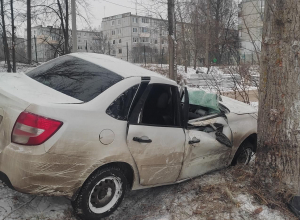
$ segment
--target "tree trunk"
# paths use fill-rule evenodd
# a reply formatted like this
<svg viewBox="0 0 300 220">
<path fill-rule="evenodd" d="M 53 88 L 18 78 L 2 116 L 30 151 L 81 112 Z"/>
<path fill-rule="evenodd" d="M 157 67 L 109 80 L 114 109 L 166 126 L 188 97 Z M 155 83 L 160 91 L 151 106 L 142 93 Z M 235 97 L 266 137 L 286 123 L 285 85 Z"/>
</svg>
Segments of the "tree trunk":
<svg viewBox="0 0 300 220">
<path fill-rule="evenodd" d="M 8 69 L 6 70 L 9 72 L 11 72 L 11 70 L 10 56 L 7 40 L 6 29 L 5 24 L 4 9 L 4 5 L 3 0 L 0 0 L 1 8 L 1 15 L 2 23 L 2 27 L 3 31 L 2 29 L 4 47 L 6 56 Z"/>
<path fill-rule="evenodd" d="M 265 15 L 263 35 L 260 84 L 258 130 L 258 149 L 256 161 L 257 177 L 260 180 L 273 190 L 269 185 L 277 186 L 280 183 L 286 184 L 296 190 L 299 191 L 300 149 L 300 70 L 299 66 L 300 62 L 299 58 L 300 46 L 300 18 L 298 12 L 300 5 L 300 1 L 290 0 L 278 0 L 276 1 L 268 1 L 265 6 Z"/>
<path fill-rule="evenodd" d="M 69 7 L 68 0 L 65 0 L 66 9 L 65 24 L 66 24 L 65 31 L 65 51 L 67 55 L 69 52 Z"/>
<path fill-rule="evenodd" d="M 174 42 L 175 38 L 174 33 L 174 19 L 175 7 L 174 0 L 168 0 L 168 24 L 169 34 L 168 39 L 169 43 L 168 47 L 169 47 L 169 78 L 175 80 L 174 66 L 175 64 L 175 46 Z"/>
<path fill-rule="evenodd" d="M 210 64 L 210 59 L 209 55 L 210 47 L 210 27 L 211 29 L 210 24 L 210 0 L 207 0 L 207 8 L 208 6 L 207 14 L 208 12 L 207 17 L 207 21 L 206 28 L 207 26 L 206 35 L 206 57 L 205 61 L 206 63 L 206 67 L 209 68 Z"/>
<path fill-rule="evenodd" d="M 16 71 L 16 64 L 15 49 L 15 32 L 14 19 L 13 4 L 13 0 L 11 0 L 10 3 L 11 10 L 11 14 L 12 30 L 12 40 L 11 44 L 12 48 L 12 55 L 13 69 L 14 74 Z"/>
<path fill-rule="evenodd" d="M 31 47 L 32 49 L 31 41 L 32 43 L 31 38 L 32 40 L 31 33 L 31 0 L 27 0 L 27 52 L 28 64 L 31 64 L 32 60 L 32 50 Z"/>
</svg>

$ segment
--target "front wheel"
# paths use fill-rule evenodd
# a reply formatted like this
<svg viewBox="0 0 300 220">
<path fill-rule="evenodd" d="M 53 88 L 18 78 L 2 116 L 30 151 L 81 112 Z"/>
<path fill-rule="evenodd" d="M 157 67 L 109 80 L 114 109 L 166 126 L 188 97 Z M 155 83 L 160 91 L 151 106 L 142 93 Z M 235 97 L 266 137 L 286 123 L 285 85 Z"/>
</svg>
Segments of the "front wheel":
<svg viewBox="0 0 300 220">
<path fill-rule="evenodd" d="M 244 144 L 243 142 L 237 151 L 235 156 L 232 162 L 232 165 L 248 165 L 252 157 L 253 153 L 253 147 L 249 142 L 245 142 Z"/>
<path fill-rule="evenodd" d="M 108 216 L 114 212 L 118 207 L 122 201 L 125 193 L 127 184 L 127 180 L 125 176 L 121 170 L 117 167 L 109 167 L 98 171 L 90 177 L 84 185 L 79 194 L 77 198 L 72 204 L 75 212 L 81 219 L 86 220 L 97 220 Z"/>
</svg>

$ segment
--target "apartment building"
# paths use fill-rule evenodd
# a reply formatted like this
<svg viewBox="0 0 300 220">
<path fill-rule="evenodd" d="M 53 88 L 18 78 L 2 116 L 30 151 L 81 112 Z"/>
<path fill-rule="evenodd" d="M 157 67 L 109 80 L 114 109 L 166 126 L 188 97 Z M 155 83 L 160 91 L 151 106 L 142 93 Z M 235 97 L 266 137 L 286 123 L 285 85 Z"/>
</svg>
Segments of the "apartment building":
<svg viewBox="0 0 300 220">
<path fill-rule="evenodd" d="M 263 20 L 264 12 L 265 0 L 242 0 L 239 5 L 239 28 L 240 50 L 240 62 L 249 63 L 253 63 L 253 64 L 257 63 L 257 54 L 260 54 L 261 50 L 262 33 L 263 27 Z"/>
<path fill-rule="evenodd" d="M 126 13 L 109 17 L 105 17 L 102 21 L 101 30 L 106 37 L 108 42 L 109 47 L 107 53 L 118 58 L 130 61 L 131 62 L 144 62 L 145 56 L 149 63 L 160 60 L 162 53 L 167 51 L 168 43 L 167 21 L 146 16 L 134 15 L 130 13 Z"/>
<path fill-rule="evenodd" d="M 39 25 L 31 28 L 32 34 L 32 60 L 40 62 L 45 62 L 58 56 L 63 52 L 64 48 L 64 40 L 63 33 L 62 29 L 50 26 L 44 27 L 41 25 Z M 99 32 L 95 32 L 82 30 L 77 30 L 77 46 L 78 44 L 77 52 L 93 52 L 94 41 L 98 38 Z M 71 50 L 72 42 L 71 44 L 72 37 L 72 33 L 69 29 L 69 43 L 70 47 L 69 50 Z M 25 39 L 27 39 L 26 30 L 25 28 Z"/>
</svg>

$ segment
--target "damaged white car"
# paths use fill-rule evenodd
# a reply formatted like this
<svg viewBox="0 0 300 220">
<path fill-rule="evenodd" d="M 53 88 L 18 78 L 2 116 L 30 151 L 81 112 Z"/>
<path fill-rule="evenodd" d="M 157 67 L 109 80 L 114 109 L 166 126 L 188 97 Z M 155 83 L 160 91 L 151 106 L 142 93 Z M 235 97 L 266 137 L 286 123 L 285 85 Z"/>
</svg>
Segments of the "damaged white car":
<svg viewBox="0 0 300 220">
<path fill-rule="evenodd" d="M 110 215 L 120 204 L 126 191 L 177 183 L 237 163 L 248 164 L 251 154 L 256 151 L 257 111 L 246 104 L 228 98 L 186 89 L 179 90 L 176 83 L 160 75 L 115 58 L 105 55 L 81 53 L 74 53 L 50 61 L 24 74 L 0 73 L 0 177 L 10 187 L 20 192 L 43 195 L 65 196 L 71 199 L 75 212 L 83 219 L 94 220 Z"/>
</svg>

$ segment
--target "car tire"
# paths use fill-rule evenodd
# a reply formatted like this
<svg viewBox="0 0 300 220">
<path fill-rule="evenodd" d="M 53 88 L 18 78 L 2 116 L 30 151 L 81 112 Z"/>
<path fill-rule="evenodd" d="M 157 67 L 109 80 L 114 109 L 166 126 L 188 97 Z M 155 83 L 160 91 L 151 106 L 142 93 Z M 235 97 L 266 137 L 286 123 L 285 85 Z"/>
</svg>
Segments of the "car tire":
<svg viewBox="0 0 300 220">
<path fill-rule="evenodd" d="M 247 142 L 243 142 L 237 151 L 233 159 L 232 164 L 233 166 L 238 165 L 248 165 L 250 161 L 253 154 L 253 148 L 252 144 L 246 141 Z"/>
<path fill-rule="evenodd" d="M 106 217 L 113 213 L 118 207 L 122 201 L 124 197 L 127 185 L 127 179 L 121 169 L 117 167 L 106 167 L 108 168 L 101 169 L 97 171 L 85 182 L 80 192 L 75 201 L 71 202 L 73 207 L 76 215 L 83 220 L 98 220 L 102 218 Z"/>
</svg>

